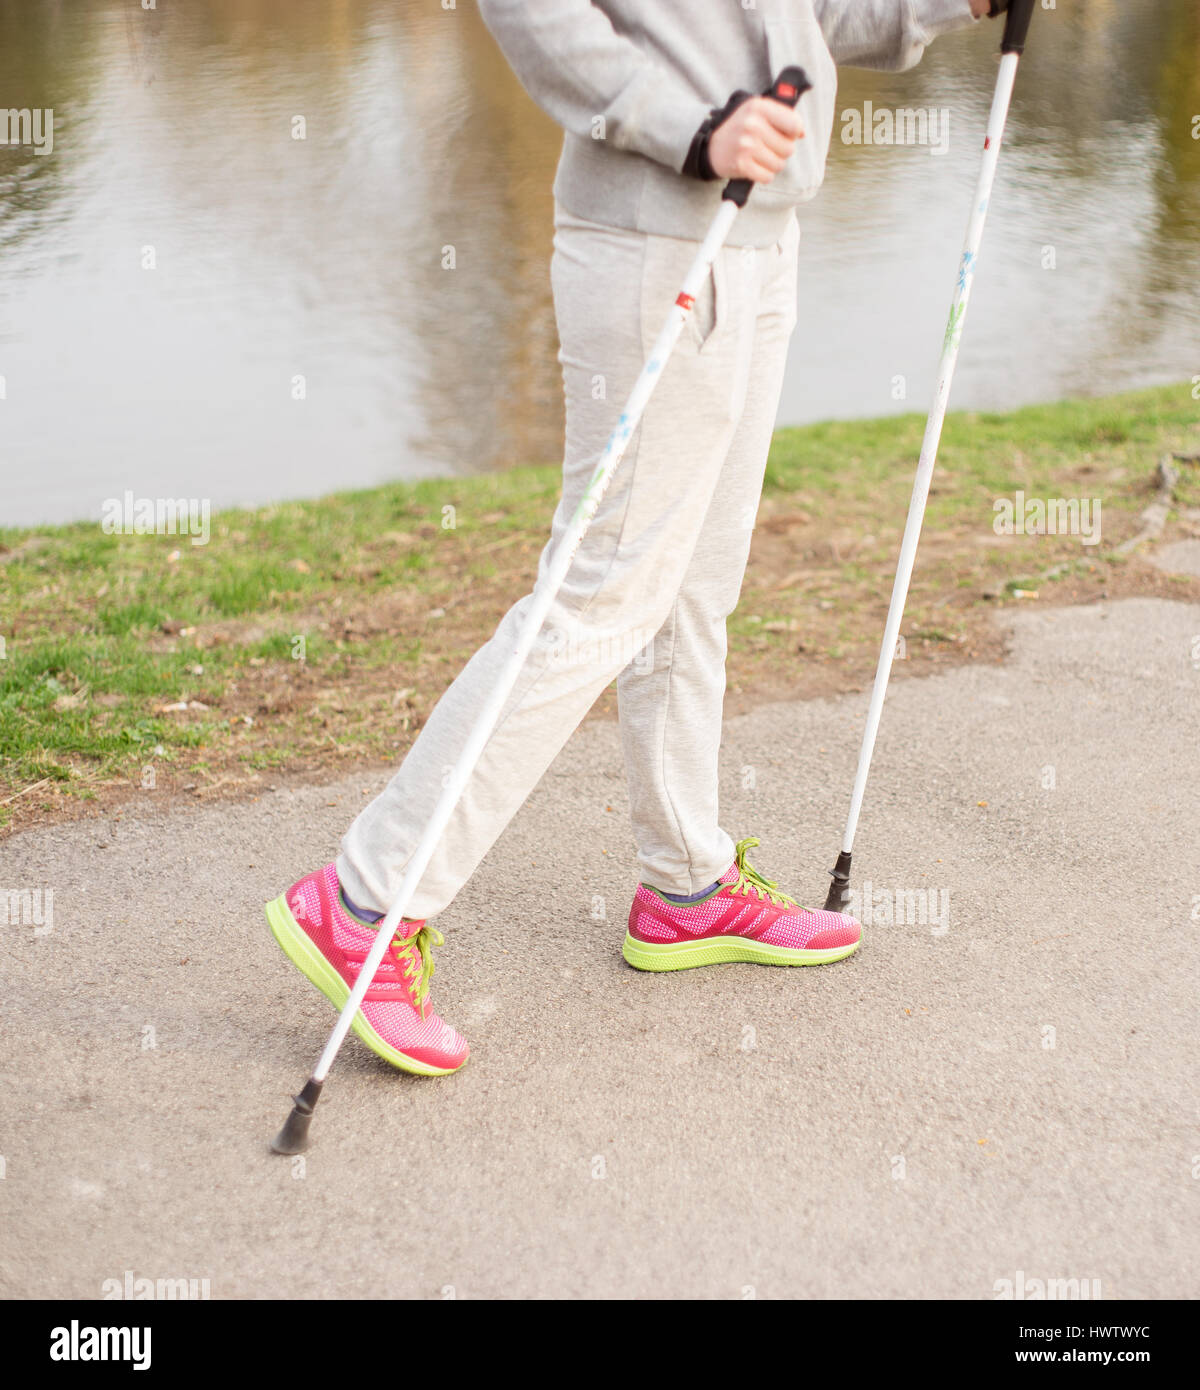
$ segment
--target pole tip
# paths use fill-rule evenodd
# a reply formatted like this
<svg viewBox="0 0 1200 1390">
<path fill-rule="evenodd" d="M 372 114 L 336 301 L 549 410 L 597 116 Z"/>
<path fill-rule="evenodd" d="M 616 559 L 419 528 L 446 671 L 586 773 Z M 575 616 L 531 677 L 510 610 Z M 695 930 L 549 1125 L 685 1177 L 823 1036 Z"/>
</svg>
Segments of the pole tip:
<svg viewBox="0 0 1200 1390">
<path fill-rule="evenodd" d="M 851 853 L 843 850 L 839 855 L 834 869 L 830 871 L 832 881 L 822 910 L 838 912 L 845 912 L 850 892 L 849 883 L 849 875 L 851 864 Z"/>
<path fill-rule="evenodd" d="M 287 1156 L 301 1154 L 308 1148 L 308 1136 L 312 1118 L 323 1083 L 310 1079 L 299 1094 L 294 1099 L 294 1105 L 285 1123 L 272 1140 L 270 1146 L 274 1153 Z"/>
<path fill-rule="evenodd" d="M 312 1116 L 312 1111 L 304 1112 L 298 1106 L 294 1106 L 284 1125 L 271 1141 L 270 1147 L 274 1153 L 282 1155 L 296 1155 L 304 1152 L 308 1146 L 308 1134 Z"/>
</svg>

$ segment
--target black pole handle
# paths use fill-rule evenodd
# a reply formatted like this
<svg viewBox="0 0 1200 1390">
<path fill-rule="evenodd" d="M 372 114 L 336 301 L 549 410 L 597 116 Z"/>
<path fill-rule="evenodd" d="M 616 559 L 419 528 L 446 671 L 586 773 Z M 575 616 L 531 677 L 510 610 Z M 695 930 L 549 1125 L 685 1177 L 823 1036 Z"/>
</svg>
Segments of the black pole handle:
<svg viewBox="0 0 1200 1390">
<path fill-rule="evenodd" d="M 803 94 L 813 86 L 803 69 L 796 66 L 787 66 L 779 74 L 766 95 L 794 109 Z M 739 208 L 745 206 L 753 186 L 753 181 L 749 179 L 732 179 L 726 185 L 722 193 L 722 199 L 735 203 Z"/>
<path fill-rule="evenodd" d="M 1006 19 L 1001 48 L 1002 54 L 1023 54 L 1032 18 L 1037 0 L 1012 0 L 1006 13 Z"/>
</svg>

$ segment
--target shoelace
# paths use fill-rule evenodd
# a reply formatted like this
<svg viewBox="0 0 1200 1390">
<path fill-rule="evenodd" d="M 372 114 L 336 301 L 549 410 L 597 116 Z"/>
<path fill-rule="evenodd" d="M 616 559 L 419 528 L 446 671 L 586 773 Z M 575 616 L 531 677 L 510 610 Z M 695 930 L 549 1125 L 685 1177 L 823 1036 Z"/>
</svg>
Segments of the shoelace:
<svg viewBox="0 0 1200 1390">
<path fill-rule="evenodd" d="M 401 938 L 398 930 L 390 946 L 412 990 L 412 996 L 423 1022 L 425 1018 L 425 1004 L 428 997 L 430 980 L 436 969 L 431 947 L 444 945 L 444 937 L 436 928 L 426 925 L 407 938 Z M 420 964 L 414 957 L 410 948 L 416 945 Z"/>
<path fill-rule="evenodd" d="M 765 879 L 759 872 L 746 862 L 746 852 L 760 844 L 756 837 L 748 837 L 735 844 L 735 862 L 739 876 L 737 882 L 731 886 L 731 893 L 747 895 L 752 889 L 761 900 L 765 896 L 776 906 L 798 906 L 796 900 L 778 890 L 777 883 Z"/>
</svg>

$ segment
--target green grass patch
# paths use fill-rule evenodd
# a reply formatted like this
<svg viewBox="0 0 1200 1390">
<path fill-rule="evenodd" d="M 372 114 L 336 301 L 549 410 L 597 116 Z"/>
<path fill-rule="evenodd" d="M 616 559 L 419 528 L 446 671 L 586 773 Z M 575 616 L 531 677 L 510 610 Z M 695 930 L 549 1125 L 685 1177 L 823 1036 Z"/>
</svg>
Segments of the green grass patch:
<svg viewBox="0 0 1200 1390">
<path fill-rule="evenodd" d="M 147 765 L 191 770 L 200 778 L 232 767 L 271 770 L 331 749 L 348 758 L 392 757 L 435 698 L 532 575 L 559 489 L 558 469 L 532 466 L 499 474 L 397 484 L 215 515 L 208 545 L 173 536 L 106 535 L 97 523 L 0 532 L 0 800 L 44 778 L 77 795 L 114 780 L 135 781 Z M 963 412 L 948 417 L 927 514 L 927 538 L 963 537 L 962 554 L 938 571 L 938 590 L 970 603 L 985 576 L 1001 596 L 1039 585 L 1031 547 L 984 550 L 996 497 L 1101 496 L 1106 515 L 1135 513 L 1145 506 L 1158 454 L 1196 449 L 1198 409 L 1186 384 L 1102 398 L 1038 406 L 1007 414 Z M 813 578 L 750 594 L 730 624 L 733 662 L 749 651 L 795 659 L 797 614 L 827 613 L 827 626 L 809 645 L 834 660 L 855 650 L 860 628 L 876 633 L 924 429 L 923 417 L 821 423 L 776 432 L 766 471 L 763 508 L 806 513 L 815 534 L 854 533 L 871 541 L 812 561 Z M 959 643 L 960 627 L 930 610 L 911 629 L 930 646 Z M 1187 468 L 1177 491 L 1181 504 L 1200 505 L 1200 469 Z M 1057 557 L 1064 575 L 1084 565 L 1077 550 Z"/>
</svg>

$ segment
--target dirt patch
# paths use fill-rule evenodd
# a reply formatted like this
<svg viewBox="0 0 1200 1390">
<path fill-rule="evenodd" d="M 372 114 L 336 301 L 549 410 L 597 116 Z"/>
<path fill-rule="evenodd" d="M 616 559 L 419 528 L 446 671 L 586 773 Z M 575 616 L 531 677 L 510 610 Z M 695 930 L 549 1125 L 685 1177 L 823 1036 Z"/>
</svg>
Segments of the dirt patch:
<svg viewBox="0 0 1200 1390">
<path fill-rule="evenodd" d="M 128 779 L 89 782 L 85 770 L 71 792 L 50 781 L 8 796 L 8 831 L 77 818 L 118 816 L 130 805 L 170 807 L 220 799 L 252 799 L 275 788 L 340 779 L 355 771 L 370 780 L 396 766 L 441 694 L 473 651 L 491 634 L 512 600 L 526 592 L 535 574 L 542 539 L 512 534 L 490 545 L 491 572 L 480 578 L 477 547 L 446 547 L 436 588 L 397 586 L 354 606 L 338 598 L 288 620 L 289 630 L 317 632 L 331 643 L 336 659 L 319 663 L 253 658 L 210 706 L 173 713 L 181 721 L 219 722 L 220 737 L 207 737 L 196 758 L 157 762 Z M 753 544 L 741 604 L 730 625 L 727 714 L 738 715 L 765 701 L 827 697 L 868 688 L 873 677 L 899 540 L 899 527 L 829 529 L 790 498 L 765 501 Z M 1072 537 L 1031 537 L 1020 551 L 973 526 L 932 530 L 923 541 L 892 678 L 908 680 L 969 663 L 1005 659 L 1003 609 L 1028 604 L 1063 606 L 1138 595 L 1200 602 L 1200 578 L 1166 575 L 1139 552 L 1118 560 L 1111 547 L 1137 530 L 1136 513 L 1106 519 L 1106 556 L 1091 554 Z M 199 651 L 260 637 L 261 619 L 241 624 L 225 621 L 193 634 Z M 400 665 L 375 661 L 372 654 L 383 636 L 404 639 L 412 656 Z M 616 717 L 614 686 L 601 696 L 589 718 Z M 1196 534 L 1196 523 L 1185 521 L 1167 526 L 1164 542 Z"/>
</svg>

